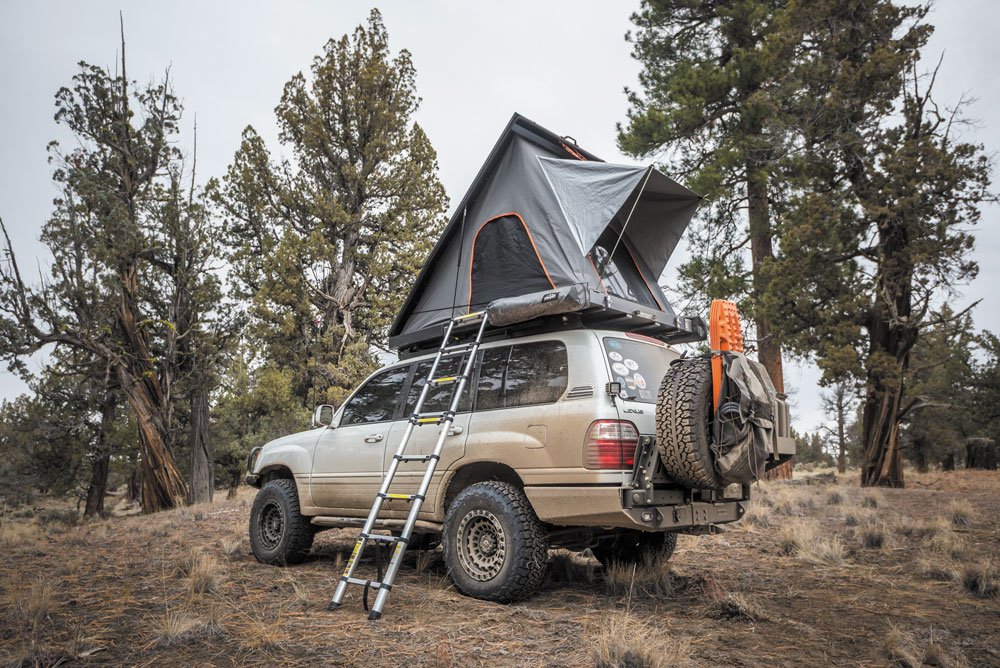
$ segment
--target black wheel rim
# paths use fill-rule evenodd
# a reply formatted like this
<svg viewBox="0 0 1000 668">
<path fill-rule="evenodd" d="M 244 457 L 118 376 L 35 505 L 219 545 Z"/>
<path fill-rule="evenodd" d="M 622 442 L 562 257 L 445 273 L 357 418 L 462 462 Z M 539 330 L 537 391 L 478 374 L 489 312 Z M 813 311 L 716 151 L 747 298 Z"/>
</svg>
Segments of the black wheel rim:
<svg viewBox="0 0 1000 668">
<path fill-rule="evenodd" d="M 458 528 L 457 552 L 462 569 L 471 577 L 478 581 L 487 581 L 497 576 L 504 565 L 506 553 L 506 537 L 502 526 L 496 516 L 485 510 L 473 510 L 466 514 Z"/>
<path fill-rule="evenodd" d="M 277 548 L 281 541 L 284 527 L 284 519 L 282 511 L 277 502 L 273 501 L 268 501 L 260 511 L 259 526 L 259 533 L 262 545 L 265 549 L 270 550 Z"/>
</svg>

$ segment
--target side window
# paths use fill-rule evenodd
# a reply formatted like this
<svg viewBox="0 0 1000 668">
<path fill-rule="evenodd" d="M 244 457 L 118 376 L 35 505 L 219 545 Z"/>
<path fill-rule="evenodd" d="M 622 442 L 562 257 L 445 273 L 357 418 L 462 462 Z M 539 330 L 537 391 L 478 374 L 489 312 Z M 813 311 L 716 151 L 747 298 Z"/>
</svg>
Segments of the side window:
<svg viewBox="0 0 1000 668">
<path fill-rule="evenodd" d="M 454 392 L 458 387 L 454 384 L 433 385 L 421 409 L 423 413 L 446 411 L 449 407 Z M 432 360 L 426 360 L 417 364 L 407 398 L 406 406 L 403 417 L 407 417 L 412 414 L 421 390 L 431 369 Z M 467 357 L 452 357 L 443 358 L 436 372 L 438 378 L 456 376 L 463 371 Z M 458 407 L 458 412 L 468 412 L 471 408 L 471 392 L 468 382 Z"/>
<path fill-rule="evenodd" d="M 568 364 L 566 348 L 561 342 L 541 342 L 530 344 L 513 346 L 508 363 L 504 385 L 505 391 L 504 407 L 523 406 L 556 402 L 566 389 L 568 382 Z"/>
<path fill-rule="evenodd" d="M 511 347 L 507 346 L 498 348 L 487 349 L 483 353 L 479 374 L 479 379 L 477 387 L 477 410 L 489 410 L 503 407 L 503 382 L 504 374 Z"/>
<path fill-rule="evenodd" d="M 568 360 L 565 346 L 558 342 L 540 342 L 485 350 L 481 365 L 476 408 L 480 410 L 551 403 L 557 401 L 566 389 L 568 382 Z"/>
<path fill-rule="evenodd" d="M 401 397 L 403 387 L 408 375 L 410 366 L 404 366 L 387 370 L 370 379 L 349 401 L 346 405 L 340 422 L 341 426 L 381 422 L 393 420 Z"/>
</svg>

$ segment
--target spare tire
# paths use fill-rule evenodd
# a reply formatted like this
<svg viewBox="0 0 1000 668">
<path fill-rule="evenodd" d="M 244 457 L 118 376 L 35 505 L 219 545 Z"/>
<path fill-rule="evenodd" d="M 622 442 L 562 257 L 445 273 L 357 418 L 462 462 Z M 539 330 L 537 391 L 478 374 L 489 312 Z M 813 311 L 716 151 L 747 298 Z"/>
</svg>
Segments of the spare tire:
<svg viewBox="0 0 1000 668">
<path fill-rule="evenodd" d="M 710 360 L 705 357 L 674 362 L 661 382 L 657 399 L 656 418 L 657 446 L 665 469 L 669 476 L 684 486 L 699 489 L 712 489 L 721 487 L 722 483 L 714 467 L 710 441 L 712 414 L 712 374 Z"/>
</svg>

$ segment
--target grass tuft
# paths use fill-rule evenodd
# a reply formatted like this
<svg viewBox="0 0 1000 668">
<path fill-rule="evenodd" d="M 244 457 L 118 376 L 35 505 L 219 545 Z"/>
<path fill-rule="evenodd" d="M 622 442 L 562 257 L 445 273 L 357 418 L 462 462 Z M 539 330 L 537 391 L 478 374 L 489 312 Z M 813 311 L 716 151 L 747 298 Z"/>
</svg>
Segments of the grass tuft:
<svg viewBox="0 0 1000 668">
<path fill-rule="evenodd" d="M 214 592 L 218 586 L 221 574 L 222 568 L 216 559 L 207 555 L 199 555 L 193 564 L 188 574 L 188 592 L 194 595 L 199 595 Z"/>
<path fill-rule="evenodd" d="M 864 508 L 875 509 L 879 507 L 879 497 L 876 493 L 872 492 L 866 492 L 862 497 L 861 502 L 861 506 Z"/>
<path fill-rule="evenodd" d="M 882 550 L 886 548 L 888 543 L 888 533 L 884 524 L 880 522 L 868 522 L 859 527 L 858 534 L 862 547 L 869 549 Z"/>
<path fill-rule="evenodd" d="M 828 493 L 826 499 L 828 505 L 842 505 L 844 502 L 844 496 L 838 491 L 832 491 Z"/>
<path fill-rule="evenodd" d="M 809 563 L 820 565 L 842 565 L 844 561 L 844 548 L 839 538 L 835 536 L 829 539 L 820 537 L 815 522 L 804 520 L 787 523 L 780 528 L 778 536 L 779 551 L 784 554 L 797 557 Z"/>
<path fill-rule="evenodd" d="M 13 607 L 16 616 L 32 629 L 37 629 L 48 616 L 53 600 L 53 588 L 50 580 L 39 578 L 29 587 L 20 591 L 15 598 Z"/>
<path fill-rule="evenodd" d="M 883 638 L 883 648 L 887 659 L 895 666 L 902 668 L 920 668 L 923 664 L 923 654 L 914 635 L 910 632 L 893 624 Z"/>
<path fill-rule="evenodd" d="M 157 643 L 162 646 L 171 646 L 185 641 L 193 637 L 200 624 L 199 620 L 183 611 L 173 610 L 168 610 L 163 616 L 157 619 L 154 625 L 154 632 Z"/>
<path fill-rule="evenodd" d="M 975 512 L 973 505 L 969 501 L 962 499 L 954 499 L 946 507 L 946 517 L 956 526 L 967 527 L 971 525 L 973 516 Z"/>
<path fill-rule="evenodd" d="M 637 564 L 632 564 L 621 562 L 609 564 L 605 572 L 605 589 L 608 594 L 614 596 L 628 596 L 632 598 L 654 598 L 674 595 L 674 585 L 671 570 L 668 560 L 660 558 L 652 558 Z"/>
<path fill-rule="evenodd" d="M 1000 597 L 1000 575 L 996 566 L 991 562 L 987 561 L 982 563 L 966 565 L 961 577 L 962 585 L 967 592 L 978 598 L 991 599 Z"/>
<path fill-rule="evenodd" d="M 764 618 L 760 607 L 747 599 L 743 594 L 730 592 L 713 598 L 705 610 L 705 616 L 713 619 L 749 622 L 755 622 Z"/>
<path fill-rule="evenodd" d="M 598 668 L 662 668 L 691 665 L 691 643 L 686 639 L 663 633 L 662 629 L 654 628 L 647 623 L 624 612 L 619 612 L 611 615 L 589 634 L 594 656 L 594 665 Z"/>
<path fill-rule="evenodd" d="M 240 555 L 243 542 L 242 536 L 240 535 L 227 540 L 223 541 L 221 548 L 223 556 L 231 559 Z"/>
</svg>

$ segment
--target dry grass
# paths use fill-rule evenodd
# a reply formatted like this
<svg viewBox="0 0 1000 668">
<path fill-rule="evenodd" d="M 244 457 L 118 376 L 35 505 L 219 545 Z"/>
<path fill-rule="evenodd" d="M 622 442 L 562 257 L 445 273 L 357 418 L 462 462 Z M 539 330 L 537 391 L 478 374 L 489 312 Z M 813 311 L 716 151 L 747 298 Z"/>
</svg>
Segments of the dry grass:
<svg viewBox="0 0 1000 668">
<path fill-rule="evenodd" d="M 741 521 L 741 526 L 751 530 L 756 529 L 770 529 L 773 525 L 772 510 L 760 502 L 752 501 L 749 506 Z"/>
<path fill-rule="evenodd" d="M 975 510 L 971 503 L 964 499 L 954 499 L 947 504 L 946 509 L 946 517 L 956 526 L 967 527 L 971 525 Z"/>
<path fill-rule="evenodd" d="M 859 541 L 864 549 L 884 550 L 888 547 L 889 539 L 889 535 L 885 524 L 880 521 L 871 521 L 862 524 L 857 530 Z"/>
<path fill-rule="evenodd" d="M 201 554 L 199 550 L 193 546 L 189 546 L 176 555 L 173 560 L 173 565 L 175 574 L 185 577 L 189 576 L 196 567 L 201 558 Z"/>
<path fill-rule="evenodd" d="M 221 547 L 221 551 L 224 556 L 231 559 L 232 558 L 240 555 L 242 551 L 243 539 L 242 535 L 238 535 L 223 541 Z"/>
<path fill-rule="evenodd" d="M 704 614 L 709 618 L 721 620 L 730 620 L 748 622 L 754 622 L 764 619 L 763 611 L 760 606 L 750 600 L 744 594 L 733 592 L 727 592 L 713 597 L 711 602 L 706 606 Z"/>
<path fill-rule="evenodd" d="M 950 557 L 946 555 L 934 554 L 925 554 L 918 557 L 916 561 L 916 571 L 923 576 L 933 580 L 944 581 L 958 581 L 961 577 L 961 573 L 960 566 Z"/>
<path fill-rule="evenodd" d="M 835 490 L 828 493 L 826 499 L 828 505 L 840 505 L 844 503 L 844 496 L 838 491 Z"/>
<path fill-rule="evenodd" d="M 223 571 L 221 566 L 215 558 L 207 555 L 198 555 L 187 575 L 188 579 L 188 592 L 193 595 L 200 595 L 213 592 L 217 589 Z"/>
<path fill-rule="evenodd" d="M 910 632 L 893 624 L 884 637 L 883 646 L 886 657 L 892 664 L 901 668 L 920 668 L 923 664 L 923 654 L 914 635 Z"/>
<path fill-rule="evenodd" d="M 44 537 L 44 533 L 40 527 L 32 522 L 25 522 L 15 521 L 8 518 L 0 518 L 0 547 L 8 548 L 29 547 L 36 544 Z"/>
<path fill-rule="evenodd" d="M 950 651 L 940 642 L 936 640 L 933 632 L 922 637 L 915 633 L 893 623 L 883 638 L 882 645 L 885 657 L 892 665 L 901 668 L 920 668 L 924 666 L 934 666 L 940 668 L 965 668 L 969 663 L 958 649 Z"/>
<path fill-rule="evenodd" d="M 618 612 L 610 615 L 588 634 L 593 651 L 594 665 L 598 668 L 663 668 L 692 665 L 692 648 L 689 639 L 665 633 L 661 627 L 654 627 L 643 620 L 626 612 Z"/>
<path fill-rule="evenodd" d="M 844 547 L 839 537 L 835 535 L 829 538 L 821 537 L 815 521 L 801 519 L 796 521 L 789 521 L 780 528 L 778 534 L 779 549 L 784 554 L 797 557 L 809 563 L 820 565 L 838 566 L 844 564 Z"/>
<path fill-rule="evenodd" d="M 611 596 L 626 596 L 630 598 L 655 598 L 672 596 L 674 592 L 674 584 L 669 561 L 661 558 L 646 559 L 641 563 L 636 564 L 622 563 L 611 563 L 605 571 L 605 591 Z"/>
<path fill-rule="evenodd" d="M 874 522 L 876 517 L 876 513 L 870 509 L 860 508 L 853 508 L 846 511 L 844 515 L 844 524 L 848 527 L 856 527 L 865 525 Z"/>
<path fill-rule="evenodd" d="M 170 646 L 184 642 L 194 637 L 202 626 L 202 622 L 188 612 L 179 610 L 168 610 L 161 616 L 155 619 L 153 623 L 153 633 L 156 644 L 163 646 Z"/>
<path fill-rule="evenodd" d="M 879 507 L 881 499 L 881 495 L 872 491 L 867 491 L 861 495 L 861 506 L 864 508 L 875 509 Z"/>
<path fill-rule="evenodd" d="M 962 572 L 961 581 L 965 591 L 978 598 L 991 599 L 1000 597 L 1000 571 L 993 562 L 988 560 L 977 564 L 967 564 Z"/>
<path fill-rule="evenodd" d="M 12 607 L 17 620 L 29 627 L 34 632 L 48 616 L 53 602 L 53 587 L 51 581 L 40 577 L 35 582 L 15 593 Z"/>
</svg>

